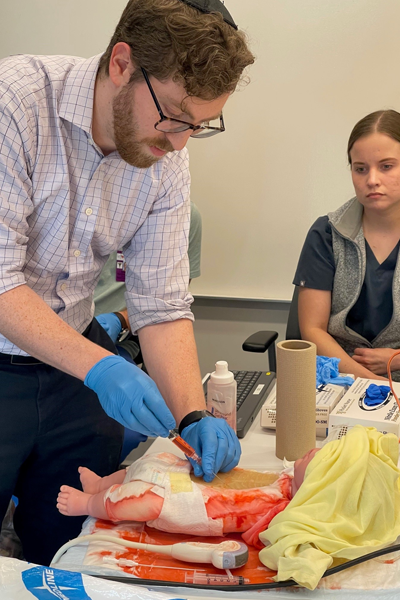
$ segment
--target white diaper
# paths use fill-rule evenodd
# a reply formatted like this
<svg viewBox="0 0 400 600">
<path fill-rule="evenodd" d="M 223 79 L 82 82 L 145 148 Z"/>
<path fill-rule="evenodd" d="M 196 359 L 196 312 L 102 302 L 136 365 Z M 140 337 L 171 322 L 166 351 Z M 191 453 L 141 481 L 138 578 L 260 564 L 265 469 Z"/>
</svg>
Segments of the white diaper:
<svg viewBox="0 0 400 600">
<path fill-rule="evenodd" d="M 186 533 L 190 531 L 193 535 L 210 536 L 219 536 L 223 534 L 223 523 L 222 519 L 213 520 L 207 516 L 204 499 L 199 485 L 192 482 L 190 478 L 191 467 L 188 461 L 168 453 L 146 454 L 127 468 L 123 485 L 111 489 L 105 495 L 108 500 L 116 503 L 126 498 L 135 496 L 139 497 L 152 485 L 151 492 L 164 498 L 162 509 L 158 518 L 147 523 L 148 525 L 170 533 Z"/>
</svg>

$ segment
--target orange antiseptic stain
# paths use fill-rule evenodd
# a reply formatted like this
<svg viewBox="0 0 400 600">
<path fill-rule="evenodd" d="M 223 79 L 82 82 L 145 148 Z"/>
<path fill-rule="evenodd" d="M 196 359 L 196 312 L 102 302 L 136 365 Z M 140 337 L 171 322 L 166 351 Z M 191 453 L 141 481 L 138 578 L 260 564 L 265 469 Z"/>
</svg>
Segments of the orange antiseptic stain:
<svg viewBox="0 0 400 600">
<path fill-rule="evenodd" d="M 115 522 L 129 520 L 134 515 L 135 520 L 141 522 L 151 521 L 158 518 L 163 506 L 164 499 L 150 490 L 148 490 L 144 493 L 137 496 L 136 495 L 126 496 L 116 502 L 111 500 L 110 498 L 106 498 L 105 503 L 105 507 L 110 520 Z"/>
<path fill-rule="evenodd" d="M 337 585 L 329 585 L 329 589 L 332 590 L 339 590 L 343 588 L 341 586 L 336 584 Z"/>
<path fill-rule="evenodd" d="M 387 559 L 389 560 L 385 560 L 384 563 L 385 564 L 393 564 L 397 561 L 394 559 Z"/>
<path fill-rule="evenodd" d="M 290 492 L 291 478 L 286 475 L 281 475 L 274 485 L 259 488 L 241 489 L 225 489 L 199 485 L 207 514 L 210 519 L 221 521 L 223 534 L 234 532 L 245 532 L 254 527 L 261 518 L 277 506 L 283 507 L 281 503 L 283 499 L 289 501 L 291 497 Z M 163 507 L 164 499 L 157 494 L 153 493 L 151 489 L 147 489 L 145 493 L 136 495 L 132 494 L 117 500 L 110 498 L 106 498 L 105 507 L 111 522 L 125 522 L 133 520 L 141 522 L 148 522 L 158 518 Z M 258 533 L 265 529 L 261 528 Z"/>
<path fill-rule="evenodd" d="M 231 485 L 224 487 L 208 485 L 200 480 L 193 483 L 201 493 L 198 502 L 203 501 L 208 519 L 218 522 L 218 531 L 224 534 L 252 532 L 247 537 L 254 546 L 259 533 L 265 530 L 270 520 L 264 518 L 278 507 L 282 510 L 291 498 L 291 477 L 285 474 L 257 474 L 238 469 L 229 474 Z M 140 473 L 129 472 L 129 481 L 111 487 L 106 496 L 105 507 L 109 520 L 114 523 L 137 522 L 153 522 L 159 517 L 164 507 L 164 498 L 154 489 L 158 484 L 140 480 Z M 188 462 L 166 452 L 154 457 L 159 463 L 157 472 L 168 473 L 168 469 L 174 470 L 175 466 L 188 467 Z M 174 532 L 177 528 L 173 517 L 165 522 L 165 528 Z M 174 442 L 186 444 L 183 440 L 176 438 Z M 192 533 L 189 524 L 184 531 Z M 256 529 L 259 522 L 260 529 Z"/>
<path fill-rule="evenodd" d="M 279 504 L 286 491 L 282 485 L 279 494 L 272 491 L 268 493 L 266 488 L 253 489 L 247 490 L 235 490 L 229 489 L 225 490 L 212 488 L 202 489 L 202 492 L 208 517 L 214 519 L 222 519 L 224 533 L 237 532 L 243 532 L 248 530 L 259 521 L 262 516 Z"/>
<path fill-rule="evenodd" d="M 174 582 L 185 582 L 185 575 L 188 569 L 199 571 L 214 574 L 225 574 L 225 571 L 217 569 L 211 564 L 186 563 L 165 555 L 129 548 L 122 549 L 111 553 L 116 559 L 125 558 L 147 566 L 123 567 L 118 568 L 139 578 L 159 580 Z M 117 525 L 97 520 L 93 533 L 106 529 L 113 530 L 116 536 L 132 541 L 151 544 L 168 545 L 185 541 L 192 541 L 217 544 L 228 538 L 222 537 L 194 537 L 189 535 L 171 534 L 150 528 L 144 524 L 134 524 L 126 523 Z M 252 584 L 271 582 L 276 573 L 265 568 L 259 560 L 257 548 L 249 547 L 249 559 L 245 566 L 234 570 L 234 574 L 248 578 Z M 104 551 L 93 551 L 89 551 L 91 558 L 98 556 L 99 564 L 103 565 L 103 556 L 110 556 L 110 552 L 105 555 Z M 229 539 L 241 540 L 240 534 L 230 534 Z M 177 569 L 167 569 L 163 567 L 177 567 Z"/>
<path fill-rule="evenodd" d="M 258 559 L 260 541 L 257 535 L 267 528 L 271 519 L 289 503 L 291 496 L 291 477 L 282 474 L 275 483 L 266 487 L 241 489 L 209 487 L 199 484 L 208 518 L 221 521 L 224 534 L 231 539 L 241 540 L 240 532 L 249 548 L 249 559 L 245 567 L 234 570 L 235 574 L 249 579 L 251 583 L 264 583 L 271 582 L 276 573 L 267 569 Z M 121 500 L 110 502 L 109 510 L 112 521 L 97 521 L 94 533 L 108 530 L 120 538 L 143 543 L 169 545 L 184 541 L 190 541 L 218 543 L 228 538 L 193 537 L 189 534 L 172 534 L 153 529 L 138 521 L 152 520 L 158 516 L 162 509 L 163 499 L 152 492 L 151 487 L 144 494 L 130 495 Z M 185 575 L 196 570 L 203 573 L 217 574 L 226 572 L 217 569 L 211 564 L 186 563 L 161 554 L 121 547 L 112 552 L 111 556 L 118 559 L 122 558 L 138 562 L 140 566 L 115 568 L 140 578 L 160 580 L 180 583 L 185 581 Z M 89 547 L 88 556 L 103 565 L 103 556 L 110 556 Z M 136 517 L 136 521 L 129 520 Z"/>
</svg>

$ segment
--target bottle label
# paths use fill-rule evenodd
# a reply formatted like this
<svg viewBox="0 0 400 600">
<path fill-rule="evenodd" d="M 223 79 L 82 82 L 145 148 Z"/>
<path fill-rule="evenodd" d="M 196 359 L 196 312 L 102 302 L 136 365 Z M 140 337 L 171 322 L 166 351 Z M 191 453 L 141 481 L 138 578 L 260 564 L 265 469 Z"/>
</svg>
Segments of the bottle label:
<svg viewBox="0 0 400 600">
<path fill-rule="evenodd" d="M 214 416 L 218 418 L 222 418 L 228 421 L 231 415 L 230 413 L 226 414 L 225 413 L 221 413 L 218 409 L 213 406 L 212 406 L 210 411 Z"/>
<path fill-rule="evenodd" d="M 217 391 L 213 390 L 210 396 L 210 400 L 212 404 L 212 407 L 221 412 L 221 414 L 230 414 L 232 411 L 232 406 L 234 406 L 234 401 L 232 396 L 227 395 Z"/>
<path fill-rule="evenodd" d="M 218 392 L 217 390 L 210 390 L 207 399 L 207 408 L 215 417 L 224 419 L 236 432 L 236 399 L 230 394 Z"/>
</svg>

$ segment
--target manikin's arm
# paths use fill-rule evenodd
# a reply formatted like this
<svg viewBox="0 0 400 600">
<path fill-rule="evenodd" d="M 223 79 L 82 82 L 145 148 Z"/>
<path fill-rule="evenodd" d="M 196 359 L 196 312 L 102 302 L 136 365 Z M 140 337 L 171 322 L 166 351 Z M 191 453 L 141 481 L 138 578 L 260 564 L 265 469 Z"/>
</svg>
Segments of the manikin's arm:
<svg viewBox="0 0 400 600">
<path fill-rule="evenodd" d="M 298 309 L 299 322 L 302 338 L 315 343 L 317 347 L 317 354 L 330 357 L 336 357 L 340 359 L 339 368 L 340 372 L 353 374 L 357 377 L 380 379 L 377 375 L 351 358 L 341 347 L 327 331 L 331 308 L 331 292 L 306 288 L 299 288 Z"/>
<path fill-rule="evenodd" d="M 306 468 L 311 461 L 319 450 L 319 448 L 314 448 L 308 452 L 301 458 L 295 461 L 294 468 L 294 475 L 292 481 L 292 497 L 294 496 L 300 487 L 304 480 Z"/>
</svg>

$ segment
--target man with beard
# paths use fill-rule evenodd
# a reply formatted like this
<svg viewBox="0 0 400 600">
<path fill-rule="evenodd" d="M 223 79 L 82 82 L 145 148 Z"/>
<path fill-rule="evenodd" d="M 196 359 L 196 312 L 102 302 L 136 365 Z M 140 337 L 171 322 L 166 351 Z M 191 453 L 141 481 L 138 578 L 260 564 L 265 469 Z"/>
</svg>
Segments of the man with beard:
<svg viewBox="0 0 400 600">
<path fill-rule="evenodd" d="M 15 56 L 0 61 L 0 378 L 2 413 L 0 424 L 0 517 L 5 513 L 12 492 L 20 499 L 14 521 L 27 560 L 47 565 L 58 546 L 79 533 L 82 519 L 64 519 L 55 508 L 59 485 L 78 486 L 77 466 L 84 465 L 104 476 L 116 469 L 124 426 L 150 436 L 166 436 L 175 425 L 203 459 L 194 471 L 209 481 L 218 470 L 228 471 L 239 462 L 239 441 L 225 422 L 206 415 L 192 325 L 188 279 L 187 241 L 190 214 L 188 157 L 185 146 L 190 136 L 206 137 L 224 130 L 222 108 L 237 84 L 245 67 L 254 60 L 228 11 L 219 0 L 129 0 L 106 53 L 90 59 L 62 56 Z M 93 317 L 93 291 L 102 268 L 111 252 L 122 248 L 126 259 L 126 300 L 132 332 L 138 331 L 143 355 L 150 377 L 115 354 L 114 344 Z"/>
</svg>

